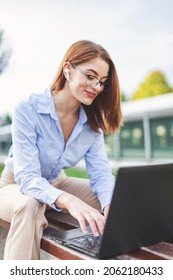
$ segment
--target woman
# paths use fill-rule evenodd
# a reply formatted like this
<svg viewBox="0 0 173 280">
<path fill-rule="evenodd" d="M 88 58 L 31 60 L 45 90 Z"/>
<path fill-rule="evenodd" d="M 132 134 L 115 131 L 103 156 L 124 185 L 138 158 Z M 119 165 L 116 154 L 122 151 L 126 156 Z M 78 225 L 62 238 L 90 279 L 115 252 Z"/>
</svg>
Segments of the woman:
<svg viewBox="0 0 173 280">
<path fill-rule="evenodd" d="M 83 232 L 87 234 L 86 222 L 88 222 L 95 236 L 103 233 L 106 218 L 108 214 L 115 179 L 112 175 L 108 160 L 104 150 L 104 140 L 103 133 L 113 133 L 120 128 L 122 120 L 120 105 L 120 94 L 117 74 L 112 60 L 106 50 L 101 46 L 86 40 L 82 40 L 75 43 L 68 49 L 60 65 L 55 79 L 50 88 L 46 89 L 42 94 L 32 94 L 27 101 L 22 102 L 16 107 L 13 118 L 12 131 L 12 140 L 13 144 L 5 161 L 5 167 L 1 177 L 0 186 L 0 218 L 11 223 L 5 246 L 4 259 L 39 259 L 40 249 L 40 242 L 43 230 L 48 225 L 44 213 L 47 205 L 58 212 L 64 209 L 77 219 Z M 89 180 L 70 178 L 66 176 L 63 170 L 75 165 L 81 158 L 85 158 Z"/>
</svg>

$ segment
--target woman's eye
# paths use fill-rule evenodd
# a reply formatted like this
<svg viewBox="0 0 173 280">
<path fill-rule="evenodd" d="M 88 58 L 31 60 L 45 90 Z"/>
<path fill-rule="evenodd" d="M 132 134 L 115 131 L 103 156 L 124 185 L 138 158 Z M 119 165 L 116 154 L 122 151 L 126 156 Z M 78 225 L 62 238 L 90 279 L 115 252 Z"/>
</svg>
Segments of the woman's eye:
<svg viewBox="0 0 173 280">
<path fill-rule="evenodd" d="M 95 77 L 91 75 L 87 75 L 87 79 L 90 80 L 90 81 L 95 79 Z"/>
</svg>

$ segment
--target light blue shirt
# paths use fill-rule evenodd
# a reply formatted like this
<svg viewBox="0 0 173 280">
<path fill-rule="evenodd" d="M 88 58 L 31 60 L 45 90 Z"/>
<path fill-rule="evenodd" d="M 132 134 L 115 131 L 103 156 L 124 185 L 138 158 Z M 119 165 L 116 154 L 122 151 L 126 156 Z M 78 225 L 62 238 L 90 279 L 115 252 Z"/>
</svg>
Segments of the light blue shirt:
<svg viewBox="0 0 173 280">
<path fill-rule="evenodd" d="M 87 117 L 81 104 L 80 110 L 79 119 L 68 141 L 65 146 L 63 134 L 58 116 L 56 112 L 52 95 L 50 89 L 46 89 L 42 94 L 32 94 L 27 100 L 20 103 L 16 108 L 13 116 L 12 133 L 12 140 L 13 144 L 5 161 L 5 165 L 9 171 L 14 172 L 14 176 L 15 180 L 20 187 L 22 193 L 33 197 L 59 211 L 54 204 L 55 200 L 58 198 L 62 191 L 52 186 L 51 182 L 55 181 L 61 170 L 74 166 L 84 157 L 86 165 L 92 191 L 96 193 L 99 199 L 103 209 L 106 205 L 110 203 L 115 182 L 115 178 L 112 173 L 104 147 L 104 139 L 103 132 L 97 133 L 90 128 L 87 122 Z"/>
</svg>

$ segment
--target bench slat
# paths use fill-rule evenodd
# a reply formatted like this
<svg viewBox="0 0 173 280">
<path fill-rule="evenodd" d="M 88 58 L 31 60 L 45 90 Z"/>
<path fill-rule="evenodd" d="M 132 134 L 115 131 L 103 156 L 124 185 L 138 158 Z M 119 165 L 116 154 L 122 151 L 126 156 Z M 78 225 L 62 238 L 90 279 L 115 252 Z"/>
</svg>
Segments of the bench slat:
<svg viewBox="0 0 173 280">
<path fill-rule="evenodd" d="M 58 225 L 56 224 L 61 224 L 67 228 L 75 228 L 79 227 L 79 225 L 78 221 L 69 214 L 70 213 L 57 212 L 54 210 L 47 210 L 45 215 L 48 221 L 52 223 L 53 224 Z"/>
<path fill-rule="evenodd" d="M 159 256 L 163 259 L 169 260 L 173 259 L 173 244 L 166 242 L 161 242 L 150 246 L 144 247 L 142 247 L 142 249 L 149 253 L 153 254 L 157 254 L 157 256 Z"/>
<path fill-rule="evenodd" d="M 9 230 L 10 226 L 10 223 L 7 222 L 1 219 L 0 220 L 0 227 L 4 228 L 5 230 Z"/>
<path fill-rule="evenodd" d="M 79 256 L 81 255 L 79 254 L 78 253 L 58 244 L 54 241 L 52 240 L 48 237 L 43 235 L 41 243 L 41 248 L 48 253 L 54 256 L 59 259 L 64 260 L 81 260 L 85 258 Z"/>
</svg>

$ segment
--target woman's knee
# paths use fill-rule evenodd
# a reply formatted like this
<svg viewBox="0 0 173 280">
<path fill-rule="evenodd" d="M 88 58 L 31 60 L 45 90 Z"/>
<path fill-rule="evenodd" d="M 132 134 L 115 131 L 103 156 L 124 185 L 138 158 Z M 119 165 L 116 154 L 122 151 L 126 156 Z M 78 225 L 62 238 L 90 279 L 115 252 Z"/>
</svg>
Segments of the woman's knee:
<svg viewBox="0 0 173 280">
<path fill-rule="evenodd" d="M 23 211 L 23 212 L 27 212 L 29 214 L 35 214 L 38 210 L 40 202 L 34 198 L 29 196 L 25 196 L 24 194 L 23 199 L 20 204 L 21 205 L 17 204 L 16 206 L 15 213 Z"/>
</svg>

